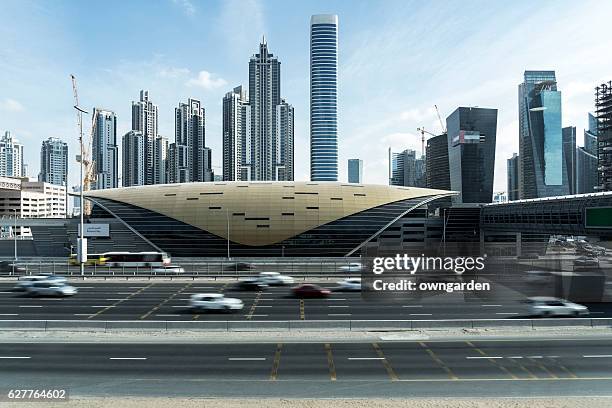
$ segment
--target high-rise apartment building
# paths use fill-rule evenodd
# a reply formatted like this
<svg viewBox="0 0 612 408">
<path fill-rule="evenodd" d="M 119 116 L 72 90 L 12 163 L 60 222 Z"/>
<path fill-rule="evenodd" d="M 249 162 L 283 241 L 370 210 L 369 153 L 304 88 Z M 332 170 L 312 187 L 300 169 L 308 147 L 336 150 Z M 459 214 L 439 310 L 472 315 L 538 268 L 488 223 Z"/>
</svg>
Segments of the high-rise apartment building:
<svg viewBox="0 0 612 408">
<path fill-rule="evenodd" d="M 175 110 L 175 136 L 174 157 L 175 161 L 173 162 L 175 179 L 170 181 L 178 183 L 200 181 L 205 181 L 205 162 L 204 158 L 205 140 L 205 109 L 199 100 L 189 98 L 187 103 L 179 103 L 179 105 Z"/>
<path fill-rule="evenodd" d="M 24 152 L 24 147 L 17 140 L 13 138 L 10 132 L 6 131 L 0 141 L 0 176 L 15 177 L 20 177 L 25 176 L 25 166 L 23 158 Z"/>
<path fill-rule="evenodd" d="M 122 145 L 122 183 L 124 187 L 141 185 L 145 185 L 146 176 L 145 167 L 145 138 L 142 132 L 134 130 L 131 130 L 123 136 Z"/>
<path fill-rule="evenodd" d="M 596 191 L 595 188 L 598 184 L 598 177 L 597 164 L 598 160 L 597 153 L 597 120 L 593 114 L 588 113 L 588 129 L 584 129 L 584 135 L 583 146 L 576 149 L 576 194 L 592 193 Z"/>
<path fill-rule="evenodd" d="M 114 112 L 109 110 L 94 108 L 92 117 L 94 122 L 93 126 L 92 149 L 93 170 L 95 181 L 92 185 L 92 189 L 103 189 L 119 187 L 119 178 L 118 169 L 119 155 L 117 141 L 117 118 Z"/>
<path fill-rule="evenodd" d="M 425 162 L 423 158 L 417 158 L 417 154 L 415 150 L 407 149 L 398 153 L 393 153 L 389 147 L 389 185 L 402 186 L 425 187 L 426 182 L 425 177 Z"/>
<path fill-rule="evenodd" d="M 156 168 L 155 161 L 156 155 L 155 153 L 156 139 L 158 135 L 158 107 L 150 99 L 149 92 L 145 90 L 140 90 L 140 100 L 132 103 L 132 130 L 138 131 L 142 134 L 144 151 L 143 155 L 144 181 L 145 185 L 155 184 L 155 178 Z"/>
<path fill-rule="evenodd" d="M 290 181 L 294 180 L 294 108 L 283 99 L 280 104 L 276 106 L 276 126 L 275 133 L 277 137 L 277 142 L 275 145 L 276 151 L 274 154 L 276 161 L 275 167 L 276 169 L 275 180 L 284 181 Z"/>
<path fill-rule="evenodd" d="M 363 181 L 363 160 L 359 159 L 348 159 L 348 183 L 354 183 L 361 184 Z"/>
<path fill-rule="evenodd" d="M 40 172 L 38 176 L 39 181 L 62 186 L 66 186 L 68 167 L 68 144 L 57 138 L 51 137 L 42 142 L 40 157 Z"/>
<path fill-rule="evenodd" d="M 595 103 L 597 122 L 598 158 L 598 182 L 597 191 L 612 191 L 612 81 L 600 85 L 595 88 Z"/>
<path fill-rule="evenodd" d="M 515 153 L 513 153 L 513 156 L 507 160 L 507 197 L 508 201 L 515 201 L 519 199 L 519 184 L 518 180 L 519 176 L 519 156 Z"/>
<path fill-rule="evenodd" d="M 312 181 L 337 181 L 338 177 L 337 102 L 338 39 L 338 15 L 312 15 L 310 23 L 310 176 Z"/>
<path fill-rule="evenodd" d="M 466 107 L 458 107 L 447 119 L 449 167 L 451 189 L 460 193 L 452 198 L 452 203 L 490 203 L 493 196 L 493 189 L 497 120 L 497 109 Z"/>
<path fill-rule="evenodd" d="M 169 145 L 168 138 L 158 135 L 155 140 L 155 155 L 156 153 L 155 162 L 155 184 L 163 184 L 168 183 L 168 173 L 169 169 L 168 160 L 168 155 Z"/>
<path fill-rule="evenodd" d="M 250 142 L 247 146 L 247 140 L 250 140 L 250 107 L 248 103 L 248 96 L 246 91 L 242 86 L 238 86 L 224 96 L 223 101 L 223 122 L 222 126 L 223 138 L 223 180 L 228 181 L 250 180 L 250 158 Z"/>
<path fill-rule="evenodd" d="M 564 195 L 569 193 L 568 177 L 563 152 L 561 101 L 561 93 L 558 89 L 554 71 L 524 71 L 524 82 L 519 85 L 519 182 L 520 198 L 525 199 Z"/>
<path fill-rule="evenodd" d="M 426 187 L 428 188 L 446 190 L 450 190 L 450 176 L 449 169 L 448 146 L 448 135 L 446 133 L 432 137 L 427 140 L 426 151 Z"/>
<path fill-rule="evenodd" d="M 566 175 L 566 181 L 569 194 L 576 194 L 576 128 L 571 126 L 562 128 L 563 158 Z"/>
</svg>

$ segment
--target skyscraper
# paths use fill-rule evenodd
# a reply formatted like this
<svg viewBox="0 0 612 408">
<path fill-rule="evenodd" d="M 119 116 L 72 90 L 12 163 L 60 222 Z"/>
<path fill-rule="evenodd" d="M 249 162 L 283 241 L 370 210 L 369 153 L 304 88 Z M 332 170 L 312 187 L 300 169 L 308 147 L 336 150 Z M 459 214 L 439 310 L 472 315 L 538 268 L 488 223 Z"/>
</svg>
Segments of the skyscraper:
<svg viewBox="0 0 612 408">
<path fill-rule="evenodd" d="M 38 178 L 39 181 L 62 186 L 66 186 L 68 166 L 68 144 L 57 138 L 51 137 L 42 142 L 40 158 L 40 172 Z"/>
<path fill-rule="evenodd" d="M 337 181 L 338 177 L 337 107 L 337 77 L 338 55 L 338 15 L 312 15 L 310 25 L 310 176 L 312 181 Z"/>
<path fill-rule="evenodd" d="M 564 195 L 568 194 L 567 174 L 563 154 L 561 115 L 561 93 L 558 89 L 554 71 L 524 71 L 524 82 L 519 85 L 519 186 L 520 198 L 525 199 Z"/>
<path fill-rule="evenodd" d="M 507 197 L 508 201 L 514 201 L 519 199 L 518 177 L 519 160 L 519 156 L 515 153 L 513 153 L 513 156 L 507 160 Z"/>
<path fill-rule="evenodd" d="M 228 181 L 249 180 L 250 160 L 250 155 L 247 155 L 247 139 L 251 135 L 246 133 L 250 128 L 250 108 L 246 91 L 240 85 L 224 95 L 223 103 L 223 180 Z"/>
<path fill-rule="evenodd" d="M 163 184 L 168 183 L 168 151 L 169 147 L 168 143 L 168 138 L 158 135 L 155 140 L 155 184 Z"/>
<path fill-rule="evenodd" d="M 13 138 L 10 132 L 6 131 L 4 135 L 0 140 L 0 176 L 17 177 L 21 177 L 25 176 L 25 165 L 23 160 L 24 148 L 17 140 Z"/>
<path fill-rule="evenodd" d="M 459 195 L 452 197 L 453 203 L 490 203 L 493 195 L 493 186 L 496 138 L 497 116 L 497 109 L 466 107 L 458 107 L 446 120 L 448 135 L 448 149 L 451 190 L 459 192 Z"/>
<path fill-rule="evenodd" d="M 145 184 L 145 138 L 141 131 L 131 130 L 123 136 L 122 145 L 122 185 L 125 187 L 143 185 Z"/>
<path fill-rule="evenodd" d="M 281 98 L 280 62 L 268 49 L 264 38 L 257 54 L 253 55 L 249 62 L 249 102 L 250 112 L 249 117 L 250 129 L 247 129 L 246 146 L 244 165 L 249 167 L 250 180 L 272 180 L 287 179 L 293 176 L 293 108 L 285 103 Z M 282 112 L 286 112 L 286 117 L 284 121 L 278 115 Z M 278 110 L 279 105 L 286 105 Z M 284 126 L 287 132 L 282 132 Z"/>
<path fill-rule="evenodd" d="M 363 179 L 363 160 L 359 159 L 348 159 L 348 183 L 356 183 L 361 184 Z"/>
<path fill-rule="evenodd" d="M 118 158 L 117 133 L 117 119 L 115 113 L 112 111 L 96 108 L 94 108 L 92 118 L 94 122 L 92 141 L 92 159 L 94 163 L 93 171 L 96 182 L 91 185 L 92 189 L 103 189 L 119 187 L 118 178 Z"/>
<path fill-rule="evenodd" d="M 426 187 L 428 188 L 446 190 L 450 190 L 450 176 L 449 169 L 448 146 L 448 135 L 446 133 L 427 139 L 426 154 Z"/>
<path fill-rule="evenodd" d="M 569 194 L 576 194 L 576 128 L 571 126 L 562 128 L 563 157 L 565 170 L 567 175 L 566 182 Z"/>
<path fill-rule="evenodd" d="M 590 112 L 588 115 L 588 129 L 584 129 L 584 136 L 583 147 L 578 147 L 576 151 L 576 194 L 592 193 L 596 191 L 595 188 L 598 184 L 597 171 L 597 164 L 598 160 L 597 153 L 597 120 Z"/>
<path fill-rule="evenodd" d="M 187 103 L 179 103 L 179 105 L 175 110 L 175 160 L 172 164 L 175 168 L 174 170 L 175 178 L 172 182 L 178 183 L 200 181 L 205 181 L 205 162 L 204 158 L 205 140 L 205 110 L 200 101 L 195 99 L 189 98 Z"/>
<path fill-rule="evenodd" d="M 413 150 L 407 149 L 399 153 L 393 153 L 389 147 L 389 185 L 402 186 L 425 187 L 425 167 L 423 158 L 417 158 L 417 153 Z"/>
<path fill-rule="evenodd" d="M 596 86 L 595 103 L 597 122 L 598 158 L 598 182 L 597 191 L 612 191 L 612 81 Z"/>
<path fill-rule="evenodd" d="M 140 100 L 136 102 L 132 101 L 132 130 L 141 132 L 143 139 L 144 157 L 143 155 L 144 177 L 144 185 L 155 184 L 155 160 L 156 156 L 155 152 L 156 138 L 158 135 L 158 107 L 149 99 L 149 92 L 145 90 L 140 90 Z"/>
</svg>

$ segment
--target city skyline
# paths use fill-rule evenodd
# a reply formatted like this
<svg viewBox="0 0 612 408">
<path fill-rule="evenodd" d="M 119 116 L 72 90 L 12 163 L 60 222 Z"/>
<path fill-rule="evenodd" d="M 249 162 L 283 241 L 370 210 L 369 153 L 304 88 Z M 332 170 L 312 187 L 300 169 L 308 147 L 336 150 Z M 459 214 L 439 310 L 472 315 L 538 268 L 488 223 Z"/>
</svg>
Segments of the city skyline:
<svg viewBox="0 0 612 408">
<path fill-rule="evenodd" d="M 579 135 L 587 125 L 587 113 L 593 110 L 593 88 L 607 79 L 605 59 L 597 64 L 580 64 L 580 60 L 606 45 L 598 39 L 597 30 L 587 33 L 577 32 L 561 52 L 552 46 L 559 33 L 586 23 L 595 26 L 605 5 L 577 7 L 568 2 L 566 7 L 555 8 L 518 3 L 515 12 L 501 18 L 497 14 L 504 6 L 481 10 L 472 2 L 462 14 L 451 4 L 444 8 L 389 2 L 384 9 L 375 3 L 359 3 L 356 8 L 345 2 L 300 4 L 293 13 L 284 13 L 285 7 L 279 2 L 246 2 L 244 6 L 253 9 L 254 23 L 223 40 L 213 28 L 207 37 L 221 45 L 218 58 L 196 58 L 188 65 L 165 45 L 173 36 L 166 32 L 167 40 L 156 34 L 153 43 L 140 49 L 118 44 L 109 58 L 94 68 L 74 55 L 89 56 L 87 47 L 59 34 L 50 16 L 60 15 L 59 22 L 70 15 L 65 4 L 51 6 L 34 2 L 18 10 L 7 4 L 8 24 L 0 30 L 10 41 L 1 47 L 2 82 L 8 84 L 0 95 L 0 131 L 8 130 L 26 146 L 26 161 L 32 178 L 39 167 L 37 159 L 39 143 L 51 136 L 69 142 L 71 153 L 76 151 L 76 131 L 68 74 L 77 74 L 82 102 L 85 106 L 102 106 L 117 113 L 118 135 L 126 134 L 130 127 L 129 102 L 140 89 L 149 89 L 159 107 L 159 134 L 169 137 L 174 131 L 172 110 L 179 101 L 192 97 L 201 100 L 207 111 L 207 143 L 212 149 L 215 169 L 221 164 L 221 100 L 232 84 L 245 83 L 244 66 L 263 33 L 283 62 L 284 96 L 296 107 L 295 180 L 309 180 L 307 148 L 309 143 L 308 92 L 309 19 L 311 15 L 329 11 L 339 15 L 343 23 L 340 27 L 339 102 L 339 161 L 343 162 L 350 157 L 364 157 L 364 183 L 387 184 L 386 148 L 391 145 L 395 150 L 413 149 L 419 151 L 420 139 L 415 127 L 422 126 L 436 133 L 440 131 L 433 105 L 439 105 L 443 118 L 458 106 L 481 106 L 499 110 L 498 139 L 494 190 L 506 190 L 505 162 L 518 148 L 518 116 L 516 104 L 516 85 L 525 69 L 554 69 L 563 95 L 563 127 L 575 126 Z M 466 36 L 457 53 L 477 44 L 485 47 L 477 73 L 470 64 L 474 57 L 467 57 L 450 70 L 447 62 L 436 63 L 433 57 L 441 53 L 416 43 L 415 37 L 434 45 L 449 40 L 450 32 L 431 32 L 426 25 L 416 22 L 408 28 L 399 26 L 402 19 L 428 15 L 441 12 L 440 18 L 456 13 L 457 25 L 494 13 L 497 26 L 501 21 L 518 24 L 525 34 L 511 27 L 500 39 L 485 45 L 481 41 L 496 28 L 486 25 L 476 34 Z M 163 22 L 161 30 L 173 21 L 183 21 L 193 31 L 194 16 L 223 22 L 232 6 L 227 3 L 211 3 L 207 15 L 197 3 L 191 16 L 175 4 L 168 1 L 166 16 L 152 16 Z M 22 40 L 14 36 L 13 21 L 40 21 L 35 30 L 41 40 L 24 36 L 32 43 L 29 52 L 15 59 L 14 49 Z M 24 67 L 25 62 L 39 61 L 31 66 L 45 65 L 49 55 L 41 49 L 47 40 L 59 47 L 58 62 L 49 64 L 46 72 L 24 77 L 32 68 Z M 528 23 L 537 20 L 548 28 L 536 44 L 520 44 L 530 33 Z M 38 81 L 45 81 L 46 91 L 53 102 L 37 107 L 33 102 L 40 97 Z M 129 19 L 135 12 L 136 5 L 125 5 L 118 20 Z M 77 167 L 72 154 L 70 160 L 70 185 L 77 183 Z M 408 63 L 416 52 L 425 63 L 417 69 Z M 94 29 L 96 37 L 106 34 L 117 40 L 128 32 L 105 33 Z M 379 30 L 371 21 L 371 16 L 383 19 L 385 28 Z M 407 44 L 398 42 L 407 35 L 407 30 L 416 34 Z M 505 55 L 509 63 L 498 67 L 494 60 Z M 85 27 L 76 24 L 68 27 L 67 33 L 74 33 Z M 376 65 L 367 60 L 374 49 L 377 54 Z M 27 119 L 35 108 L 40 122 Z M 346 179 L 346 169 L 340 165 L 339 179 Z M 209 45 L 201 43 L 203 54 Z M 575 57 L 561 58 L 567 52 Z"/>
</svg>

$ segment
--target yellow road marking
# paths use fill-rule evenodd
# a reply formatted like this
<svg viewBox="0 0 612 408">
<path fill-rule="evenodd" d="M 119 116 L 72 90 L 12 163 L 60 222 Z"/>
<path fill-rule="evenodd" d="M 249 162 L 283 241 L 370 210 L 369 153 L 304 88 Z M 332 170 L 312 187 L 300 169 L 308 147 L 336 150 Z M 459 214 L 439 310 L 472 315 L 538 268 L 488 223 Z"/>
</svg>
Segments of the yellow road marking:
<svg viewBox="0 0 612 408">
<path fill-rule="evenodd" d="M 326 343 L 325 346 L 327 357 L 330 376 L 330 380 L 332 381 L 336 381 L 336 373 L 335 366 L 332 353 L 331 346 L 329 343 Z"/>
<path fill-rule="evenodd" d="M 263 292 L 260 290 L 257 294 L 254 300 L 249 312 L 246 317 L 247 320 L 250 320 L 255 311 L 256 307 Z"/>
<path fill-rule="evenodd" d="M 372 345 L 378 356 L 378 357 L 383 359 L 381 361 L 387 372 L 391 380 L 392 381 L 396 381 L 399 379 L 388 360 L 387 360 L 382 351 L 382 350 L 377 343 L 372 343 Z"/>
<path fill-rule="evenodd" d="M 305 320 L 304 299 L 300 299 L 300 320 Z"/>
<path fill-rule="evenodd" d="M 541 369 L 545 372 L 549 374 L 550 377 L 554 379 L 558 379 L 558 377 L 547 368 L 543 365 L 537 360 L 532 358 L 527 358 L 528 360 Z"/>
<path fill-rule="evenodd" d="M 269 380 L 271 381 L 275 381 L 277 380 L 278 370 L 280 364 L 280 360 L 282 348 L 282 343 L 277 343 L 277 348 L 275 354 L 273 365 Z"/>
<path fill-rule="evenodd" d="M 419 343 L 425 350 L 435 362 L 439 364 L 447 373 L 451 379 L 452 380 L 458 380 L 458 378 L 446 364 L 423 342 L 419 342 Z"/>
<path fill-rule="evenodd" d="M 511 377 L 515 379 L 517 379 L 518 378 L 505 367 L 501 364 L 496 361 L 495 359 L 487 358 L 487 362 L 488 361 L 497 367 L 502 371 L 507 374 Z M 486 353 L 482 350 L 474 345 L 471 341 L 466 341 L 466 344 L 471 347 L 480 354 L 485 357 L 487 357 Z"/>
<path fill-rule="evenodd" d="M 120 304 L 128 300 L 144 291 L 146 289 L 150 287 L 156 283 L 154 282 L 153 282 L 148 285 L 131 294 L 125 298 L 118 301 L 111 305 L 107 307 L 102 309 L 96 313 L 88 317 L 87 319 L 91 319 Z"/>
<path fill-rule="evenodd" d="M 568 374 L 571 378 L 577 378 L 579 377 L 570 370 L 560 363 L 560 362 L 553 358 L 548 358 L 549 361 L 551 361 L 558 367 L 563 371 Z"/>
<path fill-rule="evenodd" d="M 153 312 L 157 310 L 166 303 L 171 300 L 179 294 L 190 286 L 191 286 L 193 282 L 191 282 L 186 285 L 170 296 L 155 306 L 149 311 L 141 316 L 140 317 L 139 319 L 144 319 L 151 315 Z"/>
</svg>

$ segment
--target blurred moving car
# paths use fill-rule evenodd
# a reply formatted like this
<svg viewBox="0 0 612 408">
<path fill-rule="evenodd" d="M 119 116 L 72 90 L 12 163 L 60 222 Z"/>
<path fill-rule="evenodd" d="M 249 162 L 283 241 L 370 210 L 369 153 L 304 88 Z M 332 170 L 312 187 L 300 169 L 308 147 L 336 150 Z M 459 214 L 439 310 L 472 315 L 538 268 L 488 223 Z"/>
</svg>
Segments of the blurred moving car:
<svg viewBox="0 0 612 408">
<path fill-rule="evenodd" d="M 340 272 L 360 272 L 363 270 L 363 266 L 361 263 L 357 262 L 353 262 L 346 265 L 343 265 L 338 268 L 339 273 Z"/>
<path fill-rule="evenodd" d="M 243 262 L 236 262 L 238 263 L 231 264 L 227 266 L 226 266 L 224 270 L 229 271 L 247 271 L 256 269 L 254 264 Z"/>
<path fill-rule="evenodd" d="M 185 272 L 184 268 L 178 265 L 169 265 L 169 266 L 153 268 L 152 271 L 154 273 L 163 273 L 178 274 L 183 273 Z"/>
<path fill-rule="evenodd" d="M 66 279 L 65 277 L 52 274 L 41 274 L 35 275 L 21 277 L 17 283 L 12 290 L 19 291 L 24 291 L 35 283 L 38 282 L 48 281 L 56 283 L 66 283 Z"/>
<path fill-rule="evenodd" d="M 77 294 L 78 292 L 77 288 L 71 286 L 64 282 L 51 280 L 45 280 L 41 281 L 38 281 L 27 287 L 26 294 L 30 296 L 71 296 Z"/>
<path fill-rule="evenodd" d="M 586 267 L 595 266 L 599 266 L 599 260 L 596 258 L 585 256 L 579 256 L 581 257 L 577 257 L 574 261 L 574 265 L 577 266 L 588 266 Z"/>
<path fill-rule="evenodd" d="M 279 274 L 281 273 L 275 272 L 261 272 L 258 278 L 261 282 L 271 286 L 278 285 L 289 285 L 294 283 L 294 278 L 290 276 L 284 275 Z"/>
<path fill-rule="evenodd" d="M 348 278 L 338 282 L 337 281 L 338 285 L 337 290 L 340 291 L 361 291 L 361 278 Z"/>
<path fill-rule="evenodd" d="M 268 288 L 268 285 L 257 278 L 249 278 L 240 281 L 236 283 L 235 288 L 239 290 L 262 290 Z"/>
<path fill-rule="evenodd" d="M 584 316 L 589 314 L 589 311 L 587 307 L 562 299 L 551 297 L 532 297 L 527 300 L 529 312 L 530 316 L 548 317 L 559 316 Z"/>
<path fill-rule="evenodd" d="M 26 273 L 27 271 L 27 267 L 23 265 L 16 264 L 15 262 L 4 261 L 0 261 L 0 271 L 4 272 L 17 273 Z"/>
<path fill-rule="evenodd" d="M 296 297 L 305 298 L 317 298 L 326 297 L 330 295 L 330 290 L 321 287 L 317 285 L 311 284 L 305 284 L 292 288 L 292 292 Z"/>
<path fill-rule="evenodd" d="M 210 310 L 215 310 L 231 312 L 243 309 L 244 305 L 240 299 L 226 297 L 222 294 L 195 294 L 190 297 L 189 306 L 193 311 Z"/>
</svg>

